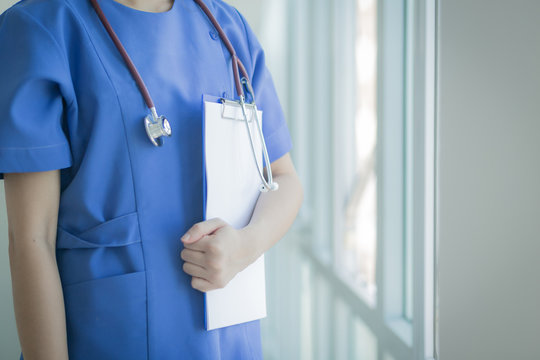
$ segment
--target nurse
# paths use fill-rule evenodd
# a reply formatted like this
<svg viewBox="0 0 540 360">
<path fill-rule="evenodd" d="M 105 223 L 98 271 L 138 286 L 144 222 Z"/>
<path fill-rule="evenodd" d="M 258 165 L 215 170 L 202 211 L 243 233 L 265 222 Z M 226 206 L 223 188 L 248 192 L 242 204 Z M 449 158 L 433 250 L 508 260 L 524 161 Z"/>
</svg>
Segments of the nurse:
<svg viewBox="0 0 540 360">
<path fill-rule="evenodd" d="M 100 6 L 140 74 L 159 112 L 167 116 L 173 132 L 158 148 L 149 141 L 142 120 L 148 113 L 147 103 L 125 62 L 89 0 L 22 0 L 0 16 L 0 178 L 4 178 L 8 216 L 10 261 L 17 328 L 24 358 L 31 359 L 130 359 L 262 359 L 259 321 L 208 331 L 204 330 L 204 292 L 225 286 L 232 278 L 270 248 L 285 234 L 296 216 L 302 200 L 302 189 L 289 154 L 292 142 L 261 45 L 241 14 L 221 0 L 203 0 L 227 35 L 252 82 L 258 107 L 264 112 L 263 132 L 275 181 L 280 190 L 261 193 L 249 225 L 237 230 L 219 218 L 203 221 L 204 191 L 202 108 L 203 93 L 237 101 L 231 56 L 212 23 L 194 0 L 98 0 Z"/>
</svg>

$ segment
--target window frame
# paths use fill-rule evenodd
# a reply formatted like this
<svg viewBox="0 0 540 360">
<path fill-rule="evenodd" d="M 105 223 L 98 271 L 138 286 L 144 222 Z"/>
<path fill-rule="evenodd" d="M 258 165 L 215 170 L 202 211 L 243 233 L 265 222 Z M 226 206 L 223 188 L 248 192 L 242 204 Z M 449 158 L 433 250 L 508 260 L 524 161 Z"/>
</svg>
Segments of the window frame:
<svg viewBox="0 0 540 360">
<path fill-rule="evenodd" d="M 388 38 L 389 32 L 385 25 L 389 23 L 388 15 L 395 11 L 396 1 L 378 0 L 378 34 L 382 55 L 379 51 L 379 95 L 378 159 L 385 159 L 389 152 L 388 143 L 405 145 L 387 135 L 396 128 L 383 129 L 386 120 L 400 113 L 408 120 L 398 134 L 414 140 L 408 147 L 413 157 L 404 163 L 412 165 L 409 176 L 403 170 L 400 174 L 408 177 L 410 187 L 397 196 L 405 200 L 404 207 L 414 215 L 402 222 L 409 224 L 408 236 L 412 237 L 413 273 L 413 322 L 404 317 L 405 280 L 404 267 L 404 232 L 399 230 L 385 237 L 383 227 L 388 226 L 388 218 L 393 215 L 384 212 L 391 204 L 384 204 L 386 197 L 388 188 L 394 187 L 384 175 L 392 166 L 394 176 L 396 164 L 378 160 L 378 181 L 378 212 L 379 224 L 377 246 L 377 294 L 376 303 L 364 292 L 350 283 L 339 267 L 343 235 L 343 202 L 346 197 L 347 183 L 342 179 L 348 165 L 352 163 L 349 156 L 344 156 L 343 146 L 352 148 L 344 133 L 346 127 L 341 119 L 355 118 L 353 110 L 335 104 L 354 102 L 354 84 L 338 75 L 343 73 L 354 74 L 347 62 L 334 60 L 334 91 L 333 132 L 333 201 L 334 213 L 333 270 L 343 289 L 348 288 L 350 304 L 355 303 L 358 314 L 375 333 L 379 341 L 379 350 L 413 359 L 435 359 L 434 341 L 435 227 L 436 192 L 435 185 L 436 157 L 436 100 L 437 78 L 436 74 L 437 24 L 437 0 L 409 0 L 404 2 L 407 16 L 401 25 L 409 33 L 403 40 L 401 51 L 407 50 L 405 45 L 411 46 L 405 54 L 406 63 L 400 70 L 400 79 L 407 79 L 402 88 L 412 92 L 411 96 L 402 97 L 403 93 L 388 95 L 384 75 L 388 75 L 388 67 L 394 64 L 385 64 L 385 52 L 393 51 Z M 339 18 L 340 7 L 353 1 L 334 2 L 334 34 L 345 33 L 348 21 Z M 341 38 L 334 35 L 334 53 L 349 57 Z M 401 109 L 389 109 L 389 103 L 381 100 L 390 97 L 405 100 Z M 402 209 L 393 216 L 404 218 Z M 408 183 L 400 176 L 400 184 Z M 411 202 L 405 194 L 412 195 Z M 344 14 L 356 12 L 348 10 Z M 320 265 L 325 266 L 324 260 Z"/>
<path fill-rule="evenodd" d="M 343 151 L 345 126 L 344 122 L 354 122 L 355 98 L 354 77 L 341 74 L 355 74 L 354 53 L 345 45 L 355 40 L 355 0 L 298 0 L 287 3 L 289 36 L 286 47 L 289 57 L 287 75 L 287 113 L 294 145 L 292 156 L 304 186 L 306 200 L 291 232 L 268 256 L 268 277 L 270 290 L 286 291 L 287 295 L 269 303 L 269 313 L 275 315 L 266 326 L 268 340 L 267 352 L 273 358 L 324 359 L 355 352 L 350 320 L 343 322 L 343 314 L 336 310 L 342 302 L 349 307 L 344 316 L 361 319 L 377 339 L 378 359 L 387 353 L 397 359 L 434 359 L 434 242 L 436 141 L 436 28 L 437 0 L 412 0 L 414 7 L 413 47 L 412 51 L 413 89 L 412 135 L 415 140 L 412 175 L 414 200 L 412 225 L 413 247 L 413 323 L 404 320 L 402 303 L 386 303 L 393 280 L 384 264 L 393 261 L 387 247 L 393 243 L 378 240 L 377 301 L 366 301 L 366 294 L 349 282 L 339 267 L 340 241 L 343 237 L 342 214 L 336 210 L 344 208 L 343 173 L 347 173 L 347 164 L 352 163 L 351 154 Z M 392 7 L 393 0 L 378 0 L 378 8 Z M 300 321 L 309 315 L 309 333 Z M 403 245 L 402 231 L 392 239 Z M 291 325 L 284 329 L 277 325 L 279 321 Z M 383 179 L 379 178 L 378 190 L 380 194 Z M 299 342 L 310 351 L 301 349 Z M 303 264 L 301 274 L 296 271 Z M 346 335 L 346 342 L 339 334 Z"/>
</svg>

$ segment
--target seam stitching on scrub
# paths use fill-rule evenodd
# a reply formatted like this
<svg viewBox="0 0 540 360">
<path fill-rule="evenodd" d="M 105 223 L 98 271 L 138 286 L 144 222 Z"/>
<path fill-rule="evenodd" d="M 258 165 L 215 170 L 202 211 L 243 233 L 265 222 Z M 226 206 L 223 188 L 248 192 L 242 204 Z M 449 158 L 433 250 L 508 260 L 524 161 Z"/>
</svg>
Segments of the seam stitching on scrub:
<svg viewBox="0 0 540 360">
<path fill-rule="evenodd" d="M 252 61 L 253 57 L 253 55 L 251 51 L 251 44 L 248 33 L 246 24 L 242 15 L 239 11 L 239 10 L 234 7 L 233 8 L 237 13 L 239 16 L 240 20 L 243 24 L 244 32 L 247 42 L 250 62 L 252 72 L 254 72 L 254 65 Z M 253 74 L 254 73 L 250 74 L 250 80 L 253 84 Z"/>
<path fill-rule="evenodd" d="M 148 275 L 146 263 L 146 260 L 140 225 L 140 221 L 138 207 L 135 184 L 135 180 L 133 174 L 133 166 L 129 144 L 127 137 L 127 132 L 125 126 L 125 118 L 122 106 L 119 98 L 118 91 L 100 55 L 88 30 L 85 24 L 80 17 L 80 16 L 71 5 L 68 1 L 65 1 L 66 5 L 71 8 L 74 14 L 78 19 L 81 26 L 84 30 L 93 48 L 96 55 L 99 60 L 111 86 L 115 92 L 119 110 L 122 118 L 122 122 L 124 129 L 124 133 L 130 166 L 135 204 L 135 210 L 137 214 L 137 222 L 139 234 L 143 261 L 144 264 L 145 274 L 146 310 L 146 345 L 147 353 L 146 358 L 149 359 L 149 336 L 148 293 Z"/>
<path fill-rule="evenodd" d="M 265 135 L 265 141 L 268 142 L 273 139 L 273 137 L 280 134 L 283 129 L 288 129 L 288 125 L 285 123 L 276 129 L 271 133 L 267 135 Z"/>
<path fill-rule="evenodd" d="M 248 34 L 246 22 L 245 23 L 244 18 L 240 11 L 234 7 L 233 7 L 236 11 L 239 16 L 244 28 L 244 30 L 248 45 L 248 50 L 250 57 L 250 59 L 253 59 L 253 55 L 251 50 L 252 48 L 250 39 Z M 269 140 L 273 138 L 274 136 L 279 134 L 285 127 L 288 131 L 288 127 L 287 122 L 284 123 L 286 124 L 284 124 L 275 130 L 271 133 L 267 135 L 263 134 L 265 139 L 265 142 L 270 142 Z M 252 74 L 251 75 L 250 73 L 252 85 L 254 81 L 253 77 L 255 73 L 255 66 L 252 62 L 250 65 L 251 65 Z M 264 110 L 261 106 L 260 110 Z M 289 147 L 289 152 L 290 150 L 290 145 Z M 283 156 L 284 154 L 280 155 Z M 263 51 L 262 48 L 261 51 Z"/>
<path fill-rule="evenodd" d="M 136 212 L 137 211 L 133 211 L 131 212 L 117 216 L 111 219 L 108 219 L 80 232 L 76 233 L 79 235 L 83 235 L 88 232 L 96 230 L 96 229 L 117 221 L 122 219 L 126 217 L 133 216 Z M 71 231 L 64 229 L 64 231 L 69 232 Z M 74 235 L 73 232 L 72 235 Z"/>
<path fill-rule="evenodd" d="M 250 41 L 248 33 L 246 24 L 243 16 L 237 8 L 231 5 L 228 6 L 230 6 L 235 10 L 238 15 L 243 26 L 245 38 L 246 38 L 247 45 L 249 57 L 249 63 L 251 71 L 249 75 L 249 83 L 250 81 L 253 86 L 253 77 L 255 72 L 253 60 L 253 55 L 251 49 L 251 41 Z M 252 95 L 255 96 L 255 94 Z M 254 91 L 255 93 L 255 88 Z"/>
<path fill-rule="evenodd" d="M 271 133 L 267 135 L 263 134 L 266 143 L 272 142 L 270 140 L 275 136 L 281 133 L 284 128 L 288 129 L 287 119 L 285 117 L 285 122 L 283 125 L 276 129 Z M 248 35 L 247 26 L 243 16 L 237 9 L 233 7 L 239 15 L 240 19 L 243 24 L 246 37 L 248 45 L 248 50 L 250 55 L 250 59 L 253 59 L 253 55 L 251 51 L 251 42 Z M 252 72 L 251 77 L 251 81 L 253 84 L 253 77 L 255 73 L 255 64 L 251 63 Z M 289 147 L 288 152 L 293 147 L 291 146 L 287 146 Z M 287 153 L 283 153 L 278 159 L 282 156 Z M 264 110 L 261 106 L 260 110 Z M 261 47 L 261 51 L 263 51 L 262 49 Z"/>
<path fill-rule="evenodd" d="M 66 69 L 66 73 L 68 74 L 72 84 L 70 69 L 69 71 L 69 64 L 68 60 L 67 55 L 58 42 L 55 36 L 32 15 L 22 8 L 18 8 L 21 14 L 23 14 L 27 17 L 47 34 L 51 39 L 55 45 L 59 54 L 64 55 L 59 57 L 62 58 L 64 65 Z M 70 107 L 75 101 L 75 96 L 66 107 Z"/>
<path fill-rule="evenodd" d="M 246 24 L 243 16 L 240 12 L 236 7 L 232 6 L 238 15 L 243 26 L 245 38 L 246 38 L 247 45 L 250 63 L 249 64 L 251 69 L 251 73 L 249 75 L 249 81 L 253 86 L 253 77 L 255 72 L 253 60 L 253 55 L 251 49 L 251 41 L 250 41 L 248 33 Z M 255 94 L 252 95 L 255 96 Z M 255 93 L 255 88 L 254 91 Z"/>
<path fill-rule="evenodd" d="M 27 150 L 33 150 L 49 148 L 54 147 L 58 147 L 66 145 L 70 146 L 68 142 L 63 142 L 61 143 L 54 144 L 41 146 L 35 147 L 2 147 L 1 146 L 0 151 L 4 150 L 8 150 L 12 151 L 14 150 L 18 151 Z"/>
<path fill-rule="evenodd" d="M 286 122 L 267 136 L 263 134 L 268 148 L 273 148 L 273 142 L 275 137 L 279 140 L 283 139 L 279 138 L 284 136 L 288 138 L 287 143 L 285 153 L 281 148 L 279 152 L 271 154 L 269 152 L 269 158 L 271 163 L 276 160 L 279 159 L 287 153 L 291 151 L 292 147 L 292 143 L 287 135 L 282 132 L 282 130 L 286 129 L 284 130 L 288 131 L 288 127 L 287 123 Z"/>
<path fill-rule="evenodd" d="M 231 99 L 234 99 L 236 92 L 234 88 L 234 76 L 232 72 L 232 68 L 231 64 L 232 62 L 232 57 L 229 53 L 220 37 L 218 38 L 219 44 L 220 49 L 226 64 L 227 72 L 228 77 L 227 82 L 228 91 L 230 91 Z M 209 24 L 211 32 L 212 31 L 216 30 L 214 26 L 210 20 L 202 10 L 199 6 L 199 12 L 202 16 L 205 21 Z M 207 5 L 211 8 L 212 13 L 215 13 L 216 10 L 213 2 L 209 1 Z"/>
</svg>

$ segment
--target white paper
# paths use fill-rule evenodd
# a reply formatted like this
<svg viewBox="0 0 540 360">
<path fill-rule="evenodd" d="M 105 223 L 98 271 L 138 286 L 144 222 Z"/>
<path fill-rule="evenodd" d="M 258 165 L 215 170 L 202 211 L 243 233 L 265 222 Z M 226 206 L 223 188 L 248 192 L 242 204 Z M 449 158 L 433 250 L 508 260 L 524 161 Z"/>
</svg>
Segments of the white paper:
<svg viewBox="0 0 540 360">
<path fill-rule="evenodd" d="M 207 188 L 206 219 L 220 217 L 235 228 L 241 228 L 248 224 L 258 197 L 261 183 L 253 156 L 246 124 L 241 118 L 241 113 L 229 105 L 224 110 L 224 105 L 220 103 L 205 101 L 205 155 Z M 258 260 L 236 275 L 225 288 L 205 293 L 206 329 L 210 330 L 259 319 L 266 316 L 266 302 L 264 260 L 264 254 Z M 250 123 L 259 164 L 262 164 L 262 145 L 257 133 L 255 118 Z M 262 111 L 259 118 L 262 122 Z M 247 115 L 253 115 L 250 110 Z"/>
</svg>

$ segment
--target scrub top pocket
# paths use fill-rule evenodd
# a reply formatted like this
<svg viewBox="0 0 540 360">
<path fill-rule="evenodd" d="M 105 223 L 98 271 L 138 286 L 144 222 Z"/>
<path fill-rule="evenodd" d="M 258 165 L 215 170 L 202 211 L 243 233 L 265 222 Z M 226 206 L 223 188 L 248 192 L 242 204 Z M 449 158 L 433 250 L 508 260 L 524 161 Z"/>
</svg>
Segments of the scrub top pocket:
<svg viewBox="0 0 540 360">
<path fill-rule="evenodd" d="M 147 359 L 147 318 L 146 273 L 144 264 L 137 212 L 132 212 L 105 221 L 84 231 L 78 232 L 68 231 L 59 225 L 57 237 L 57 262 L 61 273 L 65 305 L 69 355 L 71 359 L 79 360 L 86 359 L 114 360 L 121 359 Z"/>
<path fill-rule="evenodd" d="M 73 360 L 111 360 L 128 359 L 132 360 L 147 359 L 147 322 L 145 276 L 145 272 L 137 272 L 83 282 L 68 286 L 64 288 L 64 295 L 66 306 L 66 316 L 69 358 Z"/>
<path fill-rule="evenodd" d="M 137 272 L 145 270 L 141 240 L 139 229 L 138 212 L 132 212 L 105 221 L 84 231 L 75 233 L 58 226 L 56 249 L 58 265 L 64 286 L 102 278 Z"/>
</svg>

